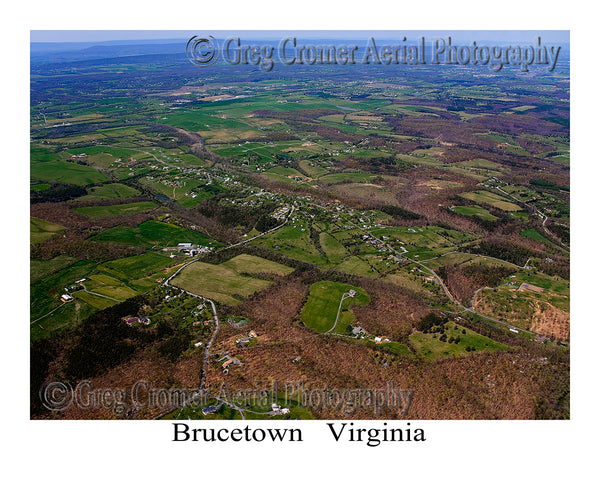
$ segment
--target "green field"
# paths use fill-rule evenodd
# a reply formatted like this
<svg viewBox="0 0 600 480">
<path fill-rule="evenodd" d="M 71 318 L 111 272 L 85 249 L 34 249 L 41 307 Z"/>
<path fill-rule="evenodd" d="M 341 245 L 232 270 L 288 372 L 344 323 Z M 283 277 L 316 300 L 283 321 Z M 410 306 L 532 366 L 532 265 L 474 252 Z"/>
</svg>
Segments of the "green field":
<svg viewBox="0 0 600 480">
<path fill-rule="evenodd" d="M 513 212 L 521 210 L 521 207 L 504 199 L 504 198 L 494 193 L 483 190 L 480 190 L 475 192 L 467 192 L 460 195 L 461 197 L 480 203 L 490 205 L 496 208 L 506 211 Z"/>
<path fill-rule="evenodd" d="M 117 198 L 129 198 L 138 196 L 140 192 L 133 188 L 123 184 L 115 183 L 111 183 L 95 187 L 89 189 L 87 194 L 79 199 L 84 200 L 91 200 Z"/>
<path fill-rule="evenodd" d="M 364 276 L 375 276 L 379 274 L 373 269 L 371 264 L 363 258 L 356 256 L 352 256 L 335 266 L 335 269 L 343 272 L 355 275 Z"/>
<path fill-rule="evenodd" d="M 170 246 L 177 246 L 178 243 L 191 243 L 205 246 L 211 244 L 211 239 L 203 234 L 175 225 L 170 224 L 163 222 L 151 220 L 143 223 L 135 227 L 119 226 L 108 229 L 90 238 L 94 241 L 107 241 L 132 245 L 139 245 L 149 247 L 156 245 L 165 247 Z"/>
<path fill-rule="evenodd" d="M 43 181 L 72 184 L 80 186 L 108 181 L 109 177 L 95 168 L 70 162 L 49 160 L 49 161 L 32 163 L 30 169 L 30 178 L 34 181 Z"/>
<path fill-rule="evenodd" d="M 56 153 L 49 147 L 44 146 L 37 144 L 30 144 L 30 161 L 38 163 L 39 162 L 45 162 L 59 160 L 60 156 Z"/>
<path fill-rule="evenodd" d="M 40 219 L 34 217 L 30 217 L 30 244 L 35 244 L 40 243 L 51 237 L 56 234 L 65 230 L 65 227 Z"/>
<path fill-rule="evenodd" d="M 86 288 L 89 292 L 95 293 L 109 297 L 115 300 L 122 301 L 133 296 L 137 295 L 137 292 L 126 285 L 122 282 L 115 278 L 104 274 L 93 274 L 88 277 L 84 284 Z"/>
<path fill-rule="evenodd" d="M 464 168 L 484 171 L 491 171 L 491 173 L 495 175 L 499 172 L 504 172 L 510 170 L 504 166 L 494 162 L 485 159 L 476 159 L 454 163 L 453 166 L 458 167 L 462 167 Z"/>
<path fill-rule="evenodd" d="M 445 333 L 448 338 L 455 337 L 460 337 L 459 343 L 451 343 L 439 340 L 441 333 L 423 333 L 421 332 L 410 334 L 409 341 L 417 353 L 424 358 L 435 360 L 447 357 L 454 357 L 468 354 L 466 348 L 470 347 L 475 349 L 475 351 L 487 350 L 492 351 L 509 349 L 506 345 L 496 342 L 469 329 L 458 325 L 450 321 L 445 324 Z"/>
<path fill-rule="evenodd" d="M 370 298 L 363 289 L 346 284 L 329 281 L 320 281 L 311 285 L 308 299 L 301 312 L 301 318 L 304 323 L 311 328 L 321 333 L 326 332 L 332 328 L 335 322 L 342 296 L 346 292 L 352 289 L 356 291 L 357 295 L 353 298 L 348 298 L 344 299 L 335 331 L 337 333 L 344 333 L 347 326 L 352 324 L 354 320 L 354 316 L 349 308 L 354 305 L 363 305 L 369 302 Z"/>
<path fill-rule="evenodd" d="M 64 304 L 41 320 L 37 321 L 30 326 L 30 343 L 39 339 L 51 336 L 60 331 L 78 324 L 80 320 L 85 319 L 99 310 L 80 300 L 76 299 L 74 301 Z M 32 317 L 39 317 L 43 314 L 37 315 L 32 315 Z"/>
<path fill-rule="evenodd" d="M 319 235 L 319 242 L 327 257 L 330 262 L 335 264 L 339 263 L 349 255 L 345 247 L 332 235 L 326 232 L 321 232 Z"/>
<path fill-rule="evenodd" d="M 65 151 L 66 154 L 71 155 L 78 155 L 84 153 L 89 156 L 95 156 L 104 155 L 112 157 L 113 161 L 119 159 L 128 160 L 142 152 L 127 148 L 116 147 L 105 145 L 99 145 L 95 146 L 91 146 L 79 148 L 76 148 Z M 104 130 L 105 133 L 108 130 Z"/>
<path fill-rule="evenodd" d="M 64 293 L 64 288 L 72 284 L 76 281 L 89 275 L 95 266 L 93 262 L 84 260 L 79 261 L 46 276 L 40 278 L 31 284 L 30 291 L 30 298 L 31 304 L 30 315 L 32 320 L 40 317 L 49 312 L 54 308 L 61 305 L 60 296 Z"/>
<path fill-rule="evenodd" d="M 462 215 L 471 216 L 475 216 L 484 220 L 494 221 L 499 218 L 493 215 L 487 210 L 482 207 L 478 206 L 456 206 L 452 207 L 453 211 Z"/>
<path fill-rule="evenodd" d="M 292 272 L 293 268 L 259 257 L 246 254 L 241 254 L 221 264 L 223 266 L 231 269 L 240 274 L 267 273 L 285 276 Z"/>
<path fill-rule="evenodd" d="M 241 303 L 241 299 L 269 286 L 272 282 L 240 274 L 230 266 L 224 264 L 216 265 L 200 262 L 195 262 L 187 267 L 171 281 L 171 283 L 195 294 L 204 296 L 223 304 L 234 305 Z M 239 267 L 239 262 L 234 262 L 234 266 Z"/>
<path fill-rule="evenodd" d="M 534 240 L 542 243 L 546 243 L 551 245 L 551 242 L 544 237 L 538 232 L 534 229 L 525 229 L 520 232 L 520 235 L 524 237 L 533 239 Z"/>
<path fill-rule="evenodd" d="M 139 213 L 151 210 L 157 207 L 155 203 L 147 201 L 143 202 L 140 202 L 112 205 L 75 208 L 74 210 L 92 218 L 109 216 L 114 215 L 122 215 Z"/>
<path fill-rule="evenodd" d="M 37 192 L 46 190 L 50 188 L 50 184 L 44 183 L 38 183 L 36 184 L 31 184 L 30 187 L 30 191 Z"/>
<path fill-rule="evenodd" d="M 65 255 L 61 255 L 49 260 L 42 260 L 30 259 L 30 283 L 33 283 L 41 279 L 73 264 L 77 262 L 76 258 Z"/>
<path fill-rule="evenodd" d="M 140 255 L 122 258 L 98 265 L 97 269 L 123 280 L 134 279 L 138 279 L 149 275 L 175 263 L 174 259 L 152 252 L 148 252 Z"/>
<path fill-rule="evenodd" d="M 95 295 L 86 291 L 77 291 L 72 294 L 74 298 L 81 301 L 86 303 L 97 310 L 101 310 L 115 305 L 120 302 L 115 300 L 109 299 L 102 296 Z"/>
<path fill-rule="evenodd" d="M 271 234 L 267 235 L 256 240 L 255 243 L 270 249 L 276 248 L 278 252 L 296 260 L 322 266 L 328 263 L 327 257 L 319 253 L 311 239 L 309 228 L 305 223 L 295 225 L 289 224 L 277 230 Z"/>
<path fill-rule="evenodd" d="M 317 178 L 329 172 L 329 170 L 317 164 L 317 163 L 306 160 L 300 160 L 299 163 L 299 167 L 309 175 L 310 177 Z"/>
</svg>

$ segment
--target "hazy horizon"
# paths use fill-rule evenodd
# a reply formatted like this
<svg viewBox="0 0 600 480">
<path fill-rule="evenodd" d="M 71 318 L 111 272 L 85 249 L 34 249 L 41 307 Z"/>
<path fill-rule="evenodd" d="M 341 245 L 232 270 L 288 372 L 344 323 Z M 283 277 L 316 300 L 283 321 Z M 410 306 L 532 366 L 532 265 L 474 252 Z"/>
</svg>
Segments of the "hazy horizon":
<svg viewBox="0 0 600 480">
<path fill-rule="evenodd" d="M 272 40 L 291 35 L 298 35 L 304 38 L 327 39 L 356 39 L 364 35 L 376 35 L 381 38 L 396 38 L 400 36 L 415 37 L 425 36 L 429 37 L 452 36 L 453 40 L 461 42 L 472 41 L 533 42 L 537 36 L 541 36 L 545 42 L 570 43 L 570 31 L 566 30 L 380 30 L 371 30 L 201 30 L 192 31 L 188 30 L 30 30 L 30 43 L 90 43 L 146 41 L 175 41 L 189 38 L 194 35 L 211 35 L 224 38 L 234 36 L 238 36 L 253 39 Z"/>
</svg>

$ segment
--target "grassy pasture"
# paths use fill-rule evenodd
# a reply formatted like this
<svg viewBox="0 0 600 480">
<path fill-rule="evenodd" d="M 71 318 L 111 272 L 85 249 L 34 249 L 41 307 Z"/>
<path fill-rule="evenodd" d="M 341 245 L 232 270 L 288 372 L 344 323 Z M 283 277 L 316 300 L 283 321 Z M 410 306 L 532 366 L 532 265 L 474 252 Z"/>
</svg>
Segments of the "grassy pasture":
<svg viewBox="0 0 600 480">
<path fill-rule="evenodd" d="M 362 305 L 367 303 L 370 299 L 368 295 L 363 289 L 346 284 L 329 281 L 320 281 L 311 285 L 308 299 L 301 312 L 301 319 L 308 326 L 318 332 L 326 332 L 334 325 L 342 295 L 352 289 L 357 292 L 356 297 L 344 299 L 337 326 L 335 330 L 338 333 L 343 333 L 348 325 L 351 325 L 354 320 L 354 316 L 349 308 L 353 305 Z"/>
<path fill-rule="evenodd" d="M 506 345 L 496 342 L 469 329 L 458 325 L 450 321 L 445 324 L 445 333 L 448 338 L 453 337 L 460 337 L 459 344 L 442 341 L 439 338 L 441 334 L 424 333 L 420 332 L 411 334 L 408 340 L 418 354 L 426 359 L 435 360 L 442 359 L 448 357 L 455 357 L 467 354 L 466 347 L 474 348 L 478 351 L 485 350 L 492 351 L 509 349 Z"/>
<path fill-rule="evenodd" d="M 95 309 L 101 310 L 115 305 L 119 302 L 103 297 L 81 290 L 73 293 L 73 297 L 78 300 L 82 301 L 86 303 Z"/>
<path fill-rule="evenodd" d="M 88 317 L 99 310 L 82 301 L 75 299 L 74 301 L 64 304 L 59 308 L 41 320 L 38 321 L 30 326 L 30 343 L 42 338 L 48 337 L 64 329 L 77 324 L 80 320 Z"/>
<path fill-rule="evenodd" d="M 148 252 L 141 255 L 127 257 L 103 263 L 97 266 L 98 271 L 104 272 L 123 280 L 134 279 L 145 277 L 174 263 L 174 259 L 152 252 Z"/>
<path fill-rule="evenodd" d="M 42 146 L 35 144 L 30 144 L 30 160 L 32 163 L 36 163 L 52 161 L 56 161 L 60 160 L 60 156 L 48 147 Z"/>
<path fill-rule="evenodd" d="M 61 305 L 60 296 L 64 293 L 64 288 L 76 281 L 87 276 L 94 269 L 94 263 L 86 260 L 75 263 L 39 279 L 32 283 L 30 287 L 30 305 L 31 303 L 30 315 L 32 320 L 36 319 L 51 311 L 54 308 Z"/>
<path fill-rule="evenodd" d="M 493 221 L 498 219 L 487 210 L 479 206 L 456 206 L 452 209 L 457 213 L 468 216 L 475 216 L 481 218 L 482 220 L 486 220 Z"/>
<path fill-rule="evenodd" d="M 132 149 L 119 147 L 104 145 L 97 145 L 88 147 L 74 148 L 66 151 L 65 153 L 69 155 L 78 155 L 84 153 L 89 156 L 99 155 L 103 154 L 112 157 L 113 161 L 120 158 L 125 161 L 141 153 L 139 151 Z"/>
<path fill-rule="evenodd" d="M 301 177 L 305 178 L 303 174 L 302 174 L 297 170 L 293 168 L 289 167 L 277 166 L 268 170 L 267 173 L 274 174 L 287 177 L 292 176 Z"/>
<path fill-rule="evenodd" d="M 74 210 L 83 214 L 89 217 L 102 217 L 114 215 L 121 215 L 145 212 L 153 209 L 157 207 L 155 203 L 147 201 L 145 202 L 139 202 L 123 204 L 102 206 L 87 207 L 75 208 Z"/>
<path fill-rule="evenodd" d="M 331 263 L 338 263 L 342 261 L 348 254 L 346 248 L 332 235 L 326 232 L 321 232 L 319 236 L 319 242 L 322 248 L 325 252 L 328 258 Z"/>
<path fill-rule="evenodd" d="M 458 244 L 466 241 L 473 240 L 474 236 L 468 233 L 455 230 L 445 229 L 441 227 L 433 226 L 425 226 L 423 227 L 381 227 L 372 229 L 371 234 L 381 239 L 384 236 L 404 242 L 407 250 L 418 248 L 436 249 Z"/>
<path fill-rule="evenodd" d="M 241 303 L 240 299 L 235 297 L 246 297 L 269 286 L 272 282 L 239 274 L 233 267 L 224 264 L 216 265 L 200 262 L 195 262 L 183 270 L 170 282 L 174 285 L 196 294 L 201 295 L 227 305 L 235 305 Z M 239 268 L 239 261 L 233 265 Z"/>
<path fill-rule="evenodd" d="M 40 183 L 38 184 L 31 184 L 30 187 L 30 191 L 34 191 L 34 192 L 47 190 L 48 189 L 50 188 L 50 184 L 44 183 Z"/>
<path fill-rule="evenodd" d="M 110 179 L 105 174 L 92 167 L 64 161 L 58 161 L 50 160 L 48 161 L 31 163 L 30 170 L 30 178 L 34 181 L 43 181 L 64 183 L 78 185 L 82 186 L 92 184 L 105 182 Z"/>
<path fill-rule="evenodd" d="M 65 230 L 65 227 L 34 217 L 30 217 L 30 243 L 35 244 L 40 243 L 51 237 L 56 234 Z"/>
<path fill-rule="evenodd" d="M 364 259 L 358 256 L 352 256 L 333 267 L 337 270 L 347 273 L 355 275 L 366 276 L 374 276 L 379 275 L 368 262 Z"/>
<path fill-rule="evenodd" d="M 240 274 L 246 273 L 250 274 L 255 273 L 269 273 L 279 275 L 287 275 L 293 271 L 293 268 L 259 257 L 246 254 L 241 254 L 221 264 L 223 266 L 231 269 Z"/>
<path fill-rule="evenodd" d="M 287 256 L 296 260 L 317 265 L 325 265 L 328 263 L 327 258 L 319 253 L 311 239 L 308 225 L 304 223 L 300 224 L 289 224 L 281 228 L 270 234 L 256 240 L 255 243 L 269 248 L 274 249 Z"/>
<path fill-rule="evenodd" d="M 61 255 L 49 260 L 42 260 L 30 259 L 30 283 L 33 283 L 43 278 L 61 270 L 77 262 L 76 258 L 65 255 Z"/>
<path fill-rule="evenodd" d="M 462 197 L 476 202 L 477 203 L 486 204 L 505 211 L 513 212 L 521 210 L 521 207 L 504 199 L 504 198 L 494 193 L 483 190 L 472 192 L 467 192 L 460 195 Z"/>
<path fill-rule="evenodd" d="M 91 238 L 94 241 L 108 241 L 132 245 L 140 245 L 149 247 L 154 245 L 166 247 L 169 246 L 175 246 L 179 243 L 188 242 L 201 245 L 207 245 L 211 242 L 210 238 L 202 234 L 179 226 L 157 221 L 151 220 L 141 224 L 136 227 L 118 226 L 108 229 Z"/>
<path fill-rule="evenodd" d="M 133 296 L 138 295 L 136 291 L 129 287 L 124 283 L 113 277 L 103 274 L 95 274 L 88 276 L 85 285 L 86 289 L 91 293 L 96 293 L 120 301 L 122 301 Z"/>
<path fill-rule="evenodd" d="M 110 183 L 90 188 L 85 196 L 81 197 L 81 200 L 94 200 L 101 199 L 124 198 L 130 198 L 138 196 L 141 193 L 136 189 L 120 183 Z"/>
<path fill-rule="evenodd" d="M 299 167 L 309 175 L 310 177 L 317 178 L 329 172 L 329 170 L 313 162 L 306 160 L 300 160 L 299 163 Z"/>
<path fill-rule="evenodd" d="M 479 158 L 466 161 L 457 162 L 452 165 L 459 167 L 478 169 L 485 170 L 490 170 L 498 172 L 501 172 L 509 170 L 504 166 L 486 159 Z"/>
<path fill-rule="evenodd" d="M 520 234 L 521 236 L 532 239 L 539 242 L 552 245 L 552 243 L 534 229 L 530 228 L 531 229 L 526 229 L 521 231 Z"/>
</svg>

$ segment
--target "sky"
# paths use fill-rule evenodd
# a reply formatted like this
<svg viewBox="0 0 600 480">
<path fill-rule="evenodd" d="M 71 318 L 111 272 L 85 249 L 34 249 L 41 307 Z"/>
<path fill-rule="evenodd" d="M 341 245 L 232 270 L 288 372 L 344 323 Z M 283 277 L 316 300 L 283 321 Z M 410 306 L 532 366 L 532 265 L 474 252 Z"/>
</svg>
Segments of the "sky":
<svg viewBox="0 0 600 480">
<path fill-rule="evenodd" d="M 569 43 L 569 30 L 410 30 L 354 30 L 238 30 L 206 30 L 202 31 L 176 30 L 30 30 L 30 42 L 101 42 L 127 40 L 188 39 L 192 36 L 202 34 L 223 38 L 238 36 L 248 39 L 279 39 L 294 34 L 306 38 L 318 38 L 355 39 L 367 36 L 374 35 L 381 39 L 390 38 L 397 38 L 401 35 L 414 38 L 422 36 L 433 38 L 451 36 L 454 41 L 465 42 L 477 41 L 518 42 L 531 43 L 540 35 L 545 43 Z"/>
</svg>

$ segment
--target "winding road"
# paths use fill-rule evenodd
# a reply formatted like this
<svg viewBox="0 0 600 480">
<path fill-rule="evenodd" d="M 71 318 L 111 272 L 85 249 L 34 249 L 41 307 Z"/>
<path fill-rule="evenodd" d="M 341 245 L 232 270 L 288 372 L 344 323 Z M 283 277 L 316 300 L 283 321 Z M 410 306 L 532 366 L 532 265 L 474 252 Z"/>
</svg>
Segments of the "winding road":
<svg viewBox="0 0 600 480">
<path fill-rule="evenodd" d="M 527 334 L 536 335 L 536 333 L 513 325 L 495 318 L 487 316 L 478 312 L 474 311 L 472 307 L 466 307 L 454 298 L 440 277 L 431 269 L 422 263 L 422 261 L 412 259 L 406 256 L 405 259 L 419 266 L 431 274 L 450 301 L 460 308 L 462 312 L 469 312 L 490 321 L 519 331 Z M 376 237 L 370 232 L 357 225 L 349 224 L 373 239 L 378 241 L 392 252 L 399 257 L 407 252 L 399 252 L 383 240 Z"/>
<path fill-rule="evenodd" d="M 212 300 L 185 290 L 179 287 L 173 286 L 174 287 L 192 296 L 200 299 L 211 304 L 213 314 L 213 318 L 215 322 L 215 328 L 211 337 L 206 346 L 202 370 L 200 376 L 200 388 L 203 389 L 205 385 L 206 371 L 210 354 L 210 349 L 215 339 L 219 329 L 219 321 L 215 305 Z M 283 223 L 273 228 L 251 238 L 225 247 L 219 250 L 221 251 L 242 245 L 277 230 L 287 224 L 296 207 L 292 205 L 290 210 Z M 163 282 L 163 286 L 171 286 L 169 282 L 175 277 L 184 269 L 190 265 L 200 260 L 200 256 L 181 266 L 170 276 Z"/>
</svg>

